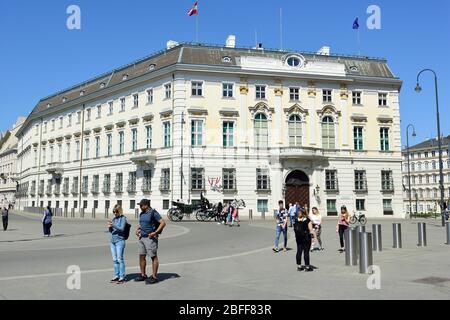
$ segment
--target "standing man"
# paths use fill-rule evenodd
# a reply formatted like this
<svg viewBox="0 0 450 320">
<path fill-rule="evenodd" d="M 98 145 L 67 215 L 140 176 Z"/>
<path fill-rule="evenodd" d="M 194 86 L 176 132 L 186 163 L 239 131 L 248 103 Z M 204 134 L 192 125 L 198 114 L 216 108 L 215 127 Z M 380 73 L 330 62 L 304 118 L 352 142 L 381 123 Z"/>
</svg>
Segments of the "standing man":
<svg viewBox="0 0 450 320">
<path fill-rule="evenodd" d="M 139 225 L 136 234 L 139 240 L 138 244 L 139 248 L 140 267 L 141 275 L 134 281 L 141 282 L 145 281 L 148 284 L 154 284 L 158 282 L 157 275 L 159 266 L 159 262 L 157 254 L 158 248 L 158 237 L 162 232 L 166 225 L 166 223 L 155 209 L 151 208 L 149 200 L 143 199 L 139 204 L 141 211 L 139 219 Z M 146 274 L 146 256 L 149 256 L 152 260 L 152 275 L 149 279 Z"/>
<path fill-rule="evenodd" d="M 284 202 L 280 200 L 278 204 L 279 204 L 279 207 L 276 213 L 276 231 L 275 246 L 272 250 L 277 253 L 280 251 L 279 246 L 279 242 L 281 234 L 283 233 L 284 240 L 284 244 L 283 251 L 287 253 L 288 231 L 288 214 L 285 209 L 284 206 Z"/>
<path fill-rule="evenodd" d="M 297 206 L 290 203 L 289 206 L 289 213 L 290 223 L 289 227 L 292 228 L 295 221 L 296 216 L 297 212 Z"/>
<path fill-rule="evenodd" d="M 7 208 L 4 207 L 1 213 L 2 217 L 3 229 L 5 231 L 7 231 L 8 225 L 8 217 L 9 213 Z"/>
</svg>

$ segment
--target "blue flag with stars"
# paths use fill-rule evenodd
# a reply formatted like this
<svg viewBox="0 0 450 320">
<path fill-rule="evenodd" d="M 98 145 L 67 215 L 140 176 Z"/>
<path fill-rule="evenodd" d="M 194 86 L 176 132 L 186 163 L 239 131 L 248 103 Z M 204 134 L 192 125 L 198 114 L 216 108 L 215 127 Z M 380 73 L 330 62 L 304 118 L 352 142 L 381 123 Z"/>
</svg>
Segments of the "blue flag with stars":
<svg viewBox="0 0 450 320">
<path fill-rule="evenodd" d="M 360 26 L 359 23 L 359 18 L 356 18 L 353 24 L 353 28 L 354 30 L 358 30 Z"/>
</svg>

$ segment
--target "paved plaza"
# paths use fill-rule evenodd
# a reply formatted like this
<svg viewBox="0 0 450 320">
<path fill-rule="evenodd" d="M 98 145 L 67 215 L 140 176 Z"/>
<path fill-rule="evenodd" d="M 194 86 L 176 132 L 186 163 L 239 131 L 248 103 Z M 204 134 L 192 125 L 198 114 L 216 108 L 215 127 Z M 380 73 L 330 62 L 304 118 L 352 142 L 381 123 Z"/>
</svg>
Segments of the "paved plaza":
<svg viewBox="0 0 450 320">
<path fill-rule="evenodd" d="M 369 220 L 368 229 L 375 223 L 381 223 L 383 228 L 383 252 L 374 254 L 374 264 L 381 268 L 381 290 L 371 290 L 367 288 L 368 275 L 359 275 L 357 267 L 345 267 L 345 255 L 336 252 L 339 248 L 334 219 L 325 220 L 323 235 L 325 251 L 312 254 L 312 264 L 318 268 L 312 273 L 297 273 L 295 261 L 295 240 L 290 230 L 289 252 L 276 254 L 271 251 L 275 234 L 273 221 L 255 221 L 243 222 L 241 228 L 230 228 L 212 223 L 184 222 L 177 224 L 169 223 L 160 241 L 160 283 L 152 286 L 131 281 L 122 286 L 107 283 L 113 277 L 112 264 L 105 221 L 54 219 L 53 238 L 43 238 L 39 215 L 11 213 L 10 218 L 10 231 L 0 233 L 0 299 L 176 299 L 217 299 L 222 300 L 265 299 L 269 300 L 302 299 L 316 300 L 331 299 L 448 299 L 450 295 L 450 247 L 444 244 L 446 238 L 445 229 L 439 226 L 440 221 L 427 220 L 428 248 L 417 248 L 417 221 Z M 133 279 L 138 272 L 137 241 L 131 236 L 125 252 L 128 278 Z M 65 272 L 70 265 L 80 266 L 82 273 L 80 290 L 68 290 L 66 284 L 69 275 Z M 401 222 L 403 229 L 403 250 L 392 250 L 392 222 Z M 130 221 L 134 228 L 136 222 Z"/>
</svg>

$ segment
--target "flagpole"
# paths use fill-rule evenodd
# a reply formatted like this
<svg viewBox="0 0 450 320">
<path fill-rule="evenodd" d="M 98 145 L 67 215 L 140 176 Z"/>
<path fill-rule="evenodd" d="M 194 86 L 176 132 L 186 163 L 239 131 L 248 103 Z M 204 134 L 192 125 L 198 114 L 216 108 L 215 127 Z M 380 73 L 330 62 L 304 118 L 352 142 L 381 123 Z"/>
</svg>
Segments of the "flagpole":
<svg viewBox="0 0 450 320">
<path fill-rule="evenodd" d="M 361 43 L 360 34 L 360 30 L 358 27 L 357 33 L 358 49 L 358 55 L 361 56 Z"/>
<path fill-rule="evenodd" d="M 199 40 L 199 21 L 198 14 L 196 14 L 196 28 L 195 26 L 196 30 L 196 40 L 195 40 L 198 44 Z"/>
<path fill-rule="evenodd" d="M 283 15 L 282 8 L 280 8 L 280 49 L 282 52 L 283 48 Z"/>
</svg>

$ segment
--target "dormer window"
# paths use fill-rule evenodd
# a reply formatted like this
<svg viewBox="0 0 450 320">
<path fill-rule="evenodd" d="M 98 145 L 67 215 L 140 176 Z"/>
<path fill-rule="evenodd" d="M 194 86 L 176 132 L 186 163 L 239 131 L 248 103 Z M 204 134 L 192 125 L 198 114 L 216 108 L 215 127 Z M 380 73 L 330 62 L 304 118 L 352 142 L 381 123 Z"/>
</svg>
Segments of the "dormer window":
<svg viewBox="0 0 450 320">
<path fill-rule="evenodd" d="M 226 56 L 222 58 L 222 62 L 227 63 L 231 63 L 232 61 L 232 59 L 230 57 Z"/>
<path fill-rule="evenodd" d="M 154 71 L 156 68 L 156 64 L 151 64 L 149 67 L 149 71 Z"/>
<path fill-rule="evenodd" d="M 62 100 L 63 103 L 67 102 L 67 98 L 65 97 L 63 97 Z"/>
<path fill-rule="evenodd" d="M 285 59 L 285 63 L 290 67 L 295 68 L 302 68 L 305 62 L 304 58 L 298 55 L 292 55 L 290 56 L 289 56 Z"/>
<path fill-rule="evenodd" d="M 128 74 L 124 74 L 122 78 L 123 81 L 128 80 L 128 76 L 129 78 Z"/>
<path fill-rule="evenodd" d="M 50 108 L 51 106 L 51 104 L 49 102 L 47 105 L 47 108 Z"/>
<path fill-rule="evenodd" d="M 351 66 L 350 69 L 351 72 L 359 72 L 359 70 L 357 66 Z"/>
<path fill-rule="evenodd" d="M 105 88 L 106 85 L 103 81 L 100 85 L 101 90 L 102 89 Z"/>
<path fill-rule="evenodd" d="M 80 96 L 84 96 L 85 92 L 85 90 L 81 90 L 83 91 L 80 91 Z"/>
</svg>

